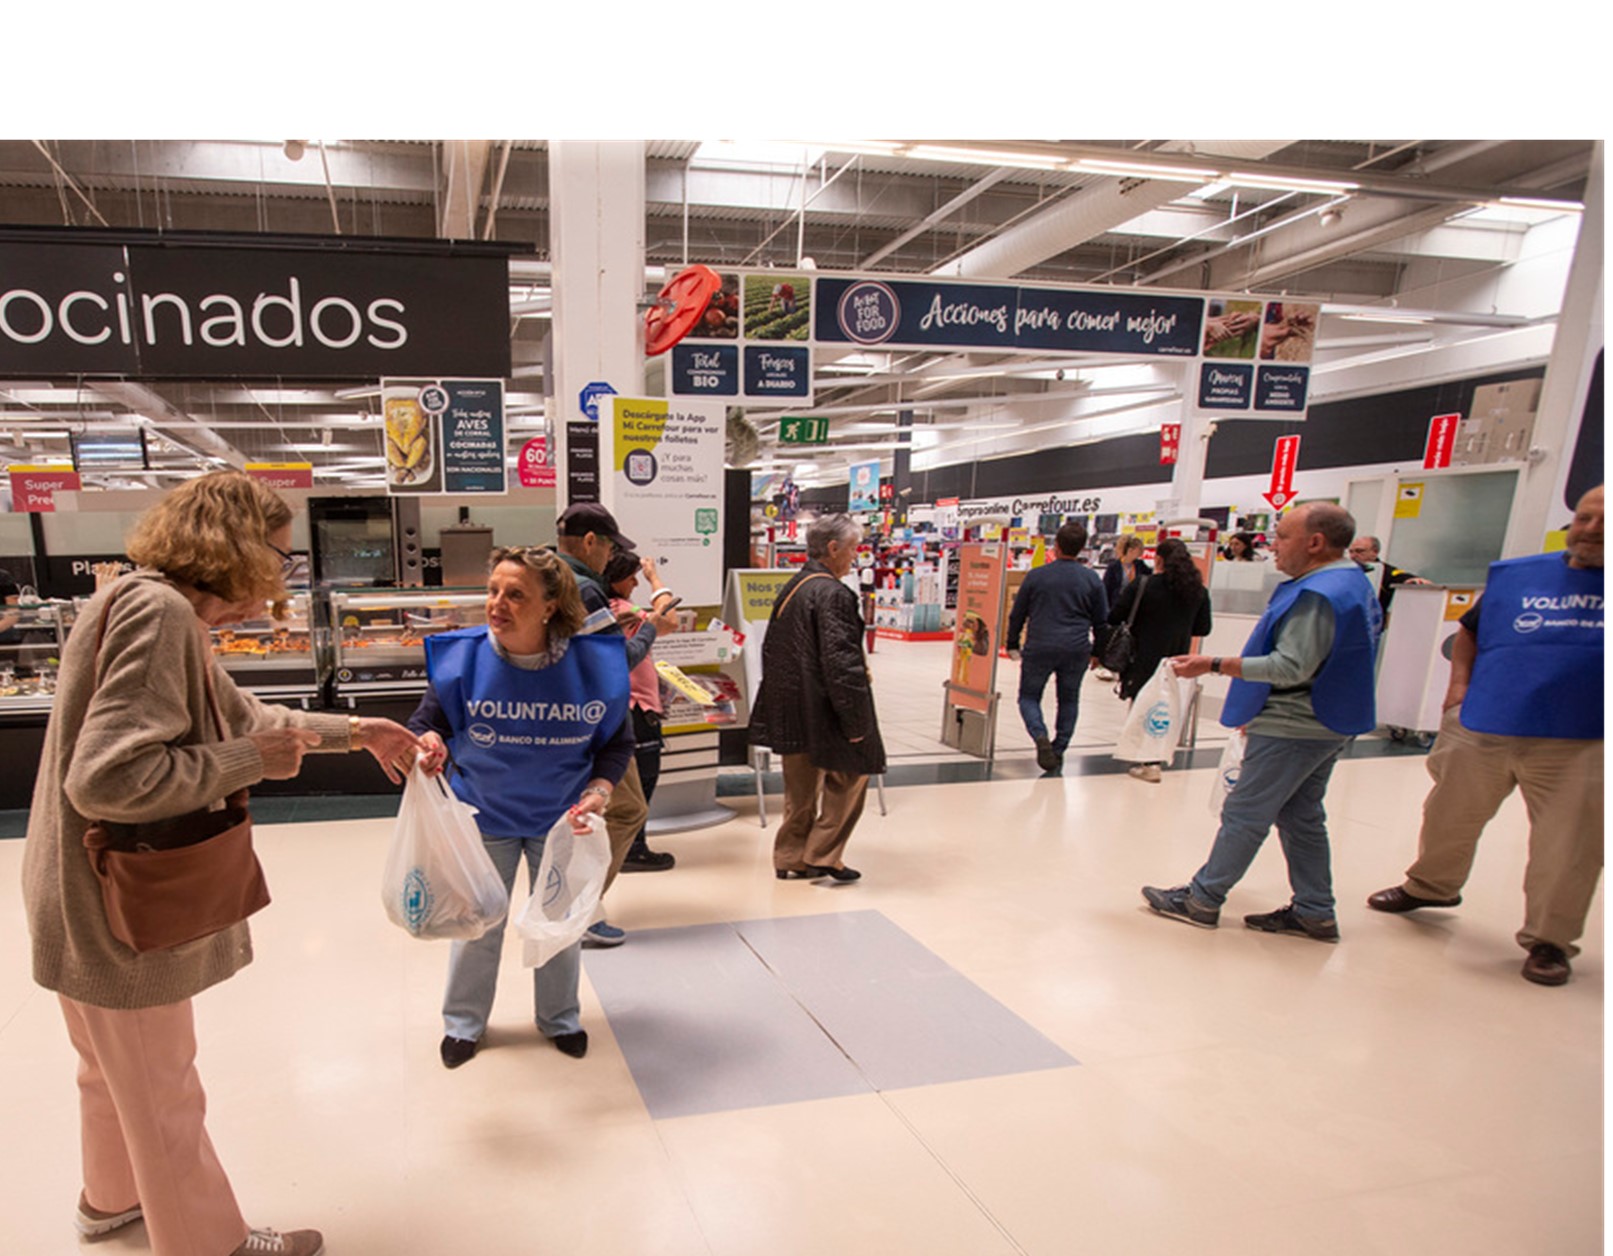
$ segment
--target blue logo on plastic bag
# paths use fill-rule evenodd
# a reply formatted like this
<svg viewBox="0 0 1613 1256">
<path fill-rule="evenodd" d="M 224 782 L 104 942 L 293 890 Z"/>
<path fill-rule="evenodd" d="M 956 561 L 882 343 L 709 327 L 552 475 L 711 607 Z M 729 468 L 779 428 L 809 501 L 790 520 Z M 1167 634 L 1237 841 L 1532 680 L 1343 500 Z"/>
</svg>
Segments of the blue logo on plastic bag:
<svg viewBox="0 0 1613 1256">
<path fill-rule="evenodd" d="M 434 900 L 430 885 L 422 869 L 417 867 L 411 869 L 405 878 L 402 891 L 402 914 L 410 932 L 418 934 L 430 916 Z"/>
<path fill-rule="evenodd" d="M 1170 731 L 1172 721 L 1170 707 L 1167 702 L 1161 701 L 1152 706 L 1148 711 L 1145 718 L 1145 727 L 1149 736 L 1162 737 Z"/>
</svg>

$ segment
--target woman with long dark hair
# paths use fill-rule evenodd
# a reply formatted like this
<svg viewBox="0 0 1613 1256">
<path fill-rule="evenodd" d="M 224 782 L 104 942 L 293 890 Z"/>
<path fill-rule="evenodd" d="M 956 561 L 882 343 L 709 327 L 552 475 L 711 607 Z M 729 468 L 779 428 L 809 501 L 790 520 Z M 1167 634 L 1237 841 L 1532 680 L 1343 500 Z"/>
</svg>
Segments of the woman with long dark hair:
<svg viewBox="0 0 1613 1256">
<path fill-rule="evenodd" d="M 1108 616 L 1112 627 L 1125 623 L 1138 596 L 1142 599 L 1132 626 L 1137 648 L 1130 666 L 1121 674 L 1118 692 L 1123 699 L 1132 700 L 1151 678 L 1162 659 L 1190 651 L 1192 638 L 1206 636 L 1211 630 L 1210 600 L 1201 575 L 1184 542 L 1170 537 L 1157 546 L 1154 572 L 1148 578 L 1129 581 Z M 1161 780 L 1162 763 L 1137 763 L 1128 768 L 1129 775 L 1154 784 Z"/>
</svg>

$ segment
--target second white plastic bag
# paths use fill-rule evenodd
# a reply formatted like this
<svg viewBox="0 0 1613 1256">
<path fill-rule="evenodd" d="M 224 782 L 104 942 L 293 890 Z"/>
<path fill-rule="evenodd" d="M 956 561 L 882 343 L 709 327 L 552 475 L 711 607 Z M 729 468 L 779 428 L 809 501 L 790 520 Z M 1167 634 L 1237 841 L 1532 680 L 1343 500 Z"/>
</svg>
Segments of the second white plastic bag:
<svg viewBox="0 0 1613 1256">
<path fill-rule="evenodd" d="M 575 833 L 569 814 L 561 817 L 548 833 L 531 897 L 513 922 L 523 938 L 523 964 L 528 967 L 541 967 L 557 954 L 579 941 L 588 927 L 601 897 L 611 858 L 607 828 L 599 815 L 587 815 L 587 832 Z"/>
<path fill-rule="evenodd" d="M 441 775 L 429 776 L 415 765 L 407 779 L 383 876 L 382 899 L 389 918 L 416 938 L 474 940 L 505 918 L 510 900 L 474 820 L 477 811 L 454 795 Z"/>
<path fill-rule="evenodd" d="M 1216 780 L 1211 792 L 1209 803 L 1211 812 L 1219 818 L 1223 803 L 1236 784 L 1239 776 L 1246 743 L 1246 735 L 1242 727 L 1233 730 L 1223 751 L 1219 764 Z"/>
</svg>

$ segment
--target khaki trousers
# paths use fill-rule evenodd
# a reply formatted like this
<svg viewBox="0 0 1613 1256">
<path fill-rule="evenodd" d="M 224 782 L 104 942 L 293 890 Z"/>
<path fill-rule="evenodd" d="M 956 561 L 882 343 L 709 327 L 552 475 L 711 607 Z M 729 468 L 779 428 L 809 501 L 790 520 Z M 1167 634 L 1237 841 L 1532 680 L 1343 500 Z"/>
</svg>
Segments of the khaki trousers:
<svg viewBox="0 0 1613 1256">
<path fill-rule="evenodd" d="M 611 861 L 602 892 L 608 891 L 618 875 L 633 840 L 648 818 L 648 804 L 645 797 L 636 760 L 630 761 L 627 772 L 614 789 L 603 813 L 608 833 L 611 855 Z"/>
<path fill-rule="evenodd" d="M 81 1058 L 78 1073 L 84 1189 L 89 1205 L 103 1211 L 122 1211 L 140 1204 L 154 1256 L 227 1256 L 245 1240 L 249 1231 L 205 1129 L 206 1100 L 195 1065 L 195 1035 L 191 1000 L 140 1010 L 107 1010 L 59 996 L 71 1041 Z"/>
<path fill-rule="evenodd" d="M 1498 736 L 1464 729 L 1455 706 L 1446 712 L 1427 767 L 1436 784 L 1425 800 L 1417 861 L 1407 870 L 1406 892 L 1420 898 L 1445 899 L 1457 896 L 1470 874 L 1480 833 L 1515 787 L 1521 791 L 1531 826 L 1525 880 L 1525 923 L 1515 937 L 1523 948 L 1547 942 L 1574 956 L 1603 865 L 1603 741 Z"/>
<path fill-rule="evenodd" d="M 863 810 L 869 776 L 814 768 L 806 754 L 783 754 L 781 758 L 784 783 L 784 814 L 774 845 L 774 868 L 800 871 L 804 866 L 841 867 L 844 848 Z"/>
</svg>

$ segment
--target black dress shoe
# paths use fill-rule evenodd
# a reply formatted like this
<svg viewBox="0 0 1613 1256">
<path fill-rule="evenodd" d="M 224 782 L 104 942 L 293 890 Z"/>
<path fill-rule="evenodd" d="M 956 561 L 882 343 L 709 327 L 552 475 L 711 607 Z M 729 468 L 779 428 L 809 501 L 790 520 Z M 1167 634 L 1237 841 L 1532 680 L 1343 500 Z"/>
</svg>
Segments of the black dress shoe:
<svg viewBox="0 0 1613 1256">
<path fill-rule="evenodd" d="M 440 1045 L 441 1060 L 446 1068 L 455 1069 L 472 1059 L 479 1049 L 479 1040 L 466 1040 L 451 1036 L 445 1036 Z"/>
<path fill-rule="evenodd" d="M 637 872 L 651 872 L 671 869 L 676 863 L 675 856 L 669 852 L 657 852 L 645 850 L 630 850 L 623 862 L 621 869 L 622 873 Z"/>
<path fill-rule="evenodd" d="M 849 867 L 842 867 L 818 866 L 808 865 L 806 871 L 808 875 L 819 878 L 827 877 L 839 882 L 851 882 L 860 879 L 861 875 L 859 871 Z"/>
<path fill-rule="evenodd" d="M 813 869 L 788 869 L 780 868 L 775 870 L 776 878 L 781 880 L 804 879 L 813 879 L 821 874 Z"/>
<path fill-rule="evenodd" d="M 588 1046 L 588 1036 L 586 1030 L 580 1030 L 573 1032 L 554 1036 L 551 1040 L 562 1053 L 573 1058 L 583 1058 L 586 1054 Z"/>
<path fill-rule="evenodd" d="M 1045 737 L 1038 737 L 1034 739 L 1036 751 L 1036 758 L 1038 765 L 1044 772 L 1053 773 L 1061 766 L 1062 758 L 1054 749 L 1049 738 Z"/>
</svg>

